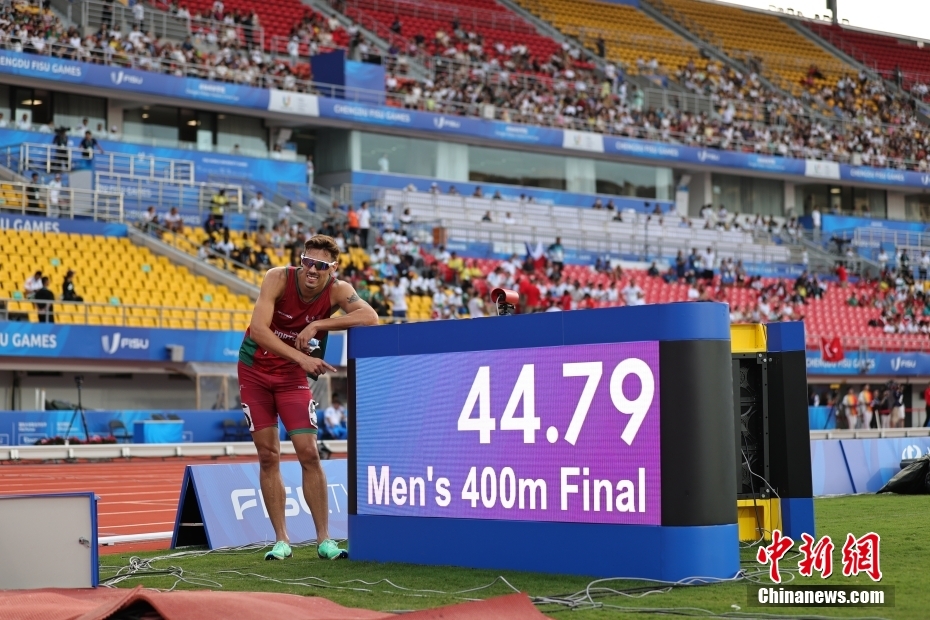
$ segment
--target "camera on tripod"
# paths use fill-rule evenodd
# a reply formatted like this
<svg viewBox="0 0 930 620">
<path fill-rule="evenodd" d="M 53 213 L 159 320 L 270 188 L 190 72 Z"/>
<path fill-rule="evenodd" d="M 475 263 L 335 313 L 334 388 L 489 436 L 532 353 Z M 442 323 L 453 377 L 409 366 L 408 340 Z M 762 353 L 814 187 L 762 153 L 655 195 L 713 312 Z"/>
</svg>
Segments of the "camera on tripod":
<svg viewBox="0 0 930 620">
<path fill-rule="evenodd" d="M 75 407 L 65 435 L 65 445 L 70 445 L 70 436 L 71 430 L 74 424 L 79 415 L 84 435 L 84 441 L 89 441 L 90 437 L 85 412 L 82 401 L 82 388 L 84 381 L 84 375 L 76 375 L 74 379 L 78 393 L 78 403 Z"/>
</svg>

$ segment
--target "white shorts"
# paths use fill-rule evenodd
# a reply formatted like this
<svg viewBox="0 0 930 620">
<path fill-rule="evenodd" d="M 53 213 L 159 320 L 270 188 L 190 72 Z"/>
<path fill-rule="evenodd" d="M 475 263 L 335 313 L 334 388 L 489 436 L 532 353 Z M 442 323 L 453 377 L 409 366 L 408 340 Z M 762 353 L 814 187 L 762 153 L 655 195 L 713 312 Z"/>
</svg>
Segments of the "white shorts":
<svg viewBox="0 0 930 620">
<path fill-rule="evenodd" d="M 905 407 L 902 406 L 898 407 L 894 407 L 892 410 L 892 415 L 899 419 L 904 419 L 905 415 Z"/>
</svg>

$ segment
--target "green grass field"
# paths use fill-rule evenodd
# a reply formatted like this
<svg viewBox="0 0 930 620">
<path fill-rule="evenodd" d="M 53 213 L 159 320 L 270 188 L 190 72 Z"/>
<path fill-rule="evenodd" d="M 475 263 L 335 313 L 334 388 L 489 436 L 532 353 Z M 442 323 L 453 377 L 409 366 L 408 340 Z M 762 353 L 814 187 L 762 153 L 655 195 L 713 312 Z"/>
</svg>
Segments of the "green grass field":
<svg viewBox="0 0 930 620">
<path fill-rule="evenodd" d="M 502 575 L 510 584 L 534 597 L 557 597 L 585 590 L 592 578 L 529 573 L 345 561 L 318 561 L 314 548 L 297 548 L 293 561 L 264 562 L 262 551 L 212 553 L 196 557 L 172 558 L 152 563 L 153 570 L 177 567 L 194 583 L 177 582 L 178 589 L 204 589 L 211 581 L 224 589 L 281 592 L 325 597 L 343 605 L 385 611 L 412 610 L 455 603 L 470 598 L 484 598 L 513 592 L 505 583 L 495 580 Z M 867 495 L 815 500 L 818 537 L 829 533 L 834 542 L 834 576 L 827 580 L 798 577 L 793 583 L 807 585 L 825 584 L 842 585 L 873 584 L 867 576 L 842 577 L 841 550 L 847 532 L 860 536 L 871 530 L 881 534 L 882 585 L 895 586 L 895 606 L 879 608 L 827 607 L 803 608 L 747 608 L 747 582 L 679 588 L 635 598 L 599 592 L 594 595 L 597 602 L 612 606 L 675 610 L 678 614 L 692 615 L 686 608 L 698 608 L 721 614 L 755 617 L 766 614 L 903 619 L 930 618 L 930 593 L 922 577 L 926 551 L 929 546 L 927 520 L 930 513 L 930 496 Z M 620 612 L 615 607 L 570 609 L 556 604 L 542 604 L 539 609 L 551 617 L 603 618 L 616 617 Z M 117 584 L 121 587 L 171 588 L 177 581 L 176 577 L 162 574 L 140 574 Z M 104 556 L 101 561 L 101 581 L 114 575 L 116 567 L 128 565 L 129 556 Z M 545 541 L 559 554 L 561 545 L 568 545 L 575 554 L 580 546 L 588 545 L 591 554 L 598 552 L 596 541 Z M 619 591 L 650 585 L 624 579 L 601 584 Z M 745 567 L 756 570 L 755 547 L 741 551 Z M 143 558 L 157 557 L 167 552 L 138 553 Z M 796 569 L 797 558 L 781 565 Z M 668 617 L 646 612 L 637 617 Z M 465 592 L 492 583 L 491 587 Z M 411 590 L 433 590 L 438 592 L 415 592 Z"/>
</svg>

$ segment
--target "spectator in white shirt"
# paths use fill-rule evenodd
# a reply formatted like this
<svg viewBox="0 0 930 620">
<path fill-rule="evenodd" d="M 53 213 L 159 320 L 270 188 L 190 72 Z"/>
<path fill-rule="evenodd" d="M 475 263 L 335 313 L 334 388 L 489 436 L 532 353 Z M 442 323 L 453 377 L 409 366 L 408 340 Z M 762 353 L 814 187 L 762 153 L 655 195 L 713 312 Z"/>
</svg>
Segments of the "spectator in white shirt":
<svg viewBox="0 0 930 620">
<path fill-rule="evenodd" d="M 392 206 L 388 205 L 381 215 L 382 227 L 383 232 L 390 232 L 394 231 L 396 226 L 395 221 L 395 217 Z"/>
<path fill-rule="evenodd" d="M 24 291 L 27 298 L 32 298 L 36 292 L 42 288 L 42 281 L 43 275 L 42 271 L 37 271 L 32 277 L 27 279 L 24 284 Z"/>
<path fill-rule="evenodd" d="M 405 208 L 403 213 L 398 218 L 400 223 L 402 227 L 402 231 L 405 231 L 408 226 L 413 222 L 413 218 L 411 214 L 409 208 Z"/>
<path fill-rule="evenodd" d="M 340 398 L 337 396 L 333 396 L 331 406 L 326 409 L 324 413 L 324 436 L 335 439 L 344 439 L 346 436 L 346 421 L 345 410 Z"/>
<path fill-rule="evenodd" d="M 60 173 L 55 175 L 54 179 L 48 183 L 48 203 L 49 207 L 48 212 L 49 217 L 57 217 L 60 213 L 60 202 L 62 186 L 61 175 Z"/>
<path fill-rule="evenodd" d="M 285 204 L 280 210 L 278 219 L 280 223 L 286 223 L 288 220 L 292 211 L 291 202 L 289 199 Z"/>
<path fill-rule="evenodd" d="M 172 207 L 164 217 L 165 228 L 172 232 L 179 233 L 183 233 L 183 219 L 177 207 Z"/>
<path fill-rule="evenodd" d="M 397 319 L 406 320 L 407 314 L 407 306 L 406 297 L 409 286 L 409 280 L 404 277 L 400 278 L 392 278 L 385 284 L 384 291 L 386 297 L 392 304 L 392 316 Z"/>
<path fill-rule="evenodd" d="M 503 268 L 498 265 L 492 273 L 488 274 L 486 279 L 488 286 L 492 289 L 502 287 L 505 281 L 505 276 Z"/>
<path fill-rule="evenodd" d="M 83 136 L 90 130 L 89 119 L 87 118 L 83 118 L 82 123 L 74 128 L 73 133 Z"/>
<path fill-rule="evenodd" d="M 883 247 L 879 253 L 877 257 L 877 262 L 878 260 L 880 266 L 883 271 L 886 269 L 889 259 L 888 254 Z"/>
<path fill-rule="evenodd" d="M 158 217 L 154 206 L 149 206 L 145 212 L 141 215 L 141 229 L 146 232 L 151 232 L 154 230 L 154 226 L 158 224 Z"/>
<path fill-rule="evenodd" d="M 141 27 L 144 20 L 145 14 L 145 10 L 141 0 L 136 0 L 132 7 L 132 12 L 133 18 L 137 26 Z"/>
<path fill-rule="evenodd" d="M 27 131 L 31 130 L 32 126 L 28 113 L 23 113 L 20 120 L 16 124 L 16 129 L 20 130 Z"/>
<path fill-rule="evenodd" d="M 762 319 L 767 321 L 771 319 L 771 314 L 772 310 L 770 305 L 766 297 L 761 297 L 758 304 L 758 310 L 760 315 Z"/>
<path fill-rule="evenodd" d="M 5 118 L 3 113 L 0 113 L 0 128 L 7 128 L 9 125 L 8 121 Z"/>
<path fill-rule="evenodd" d="M 265 202 L 262 191 L 258 191 L 249 201 L 249 231 L 255 231 L 261 223 L 262 217 L 262 212 L 265 206 Z"/>
<path fill-rule="evenodd" d="M 704 277 L 708 279 L 712 279 L 716 260 L 715 254 L 712 248 L 709 246 L 702 256 L 702 266 L 704 273 Z"/>
<path fill-rule="evenodd" d="M 219 253 L 223 254 L 227 257 L 229 257 L 235 249 L 235 244 L 231 241 L 229 229 L 225 228 L 223 234 L 223 239 L 214 245 L 214 249 Z"/>
<path fill-rule="evenodd" d="M 516 221 L 512 216 L 510 212 L 506 212 L 504 217 L 502 221 L 504 225 L 515 225 Z"/>
<path fill-rule="evenodd" d="M 642 290 L 632 279 L 623 290 L 622 292 L 626 305 L 630 306 L 637 305 L 643 305 L 638 303 L 637 302 L 638 298 L 642 292 Z"/>
<path fill-rule="evenodd" d="M 360 243 L 362 248 L 368 248 L 369 232 L 371 225 L 371 214 L 367 202 L 363 202 L 360 210 L 358 214 L 359 224 L 359 231 Z"/>
<path fill-rule="evenodd" d="M 467 305 L 469 314 L 471 318 L 485 317 L 484 304 L 480 296 L 476 294 L 470 297 Z"/>
</svg>

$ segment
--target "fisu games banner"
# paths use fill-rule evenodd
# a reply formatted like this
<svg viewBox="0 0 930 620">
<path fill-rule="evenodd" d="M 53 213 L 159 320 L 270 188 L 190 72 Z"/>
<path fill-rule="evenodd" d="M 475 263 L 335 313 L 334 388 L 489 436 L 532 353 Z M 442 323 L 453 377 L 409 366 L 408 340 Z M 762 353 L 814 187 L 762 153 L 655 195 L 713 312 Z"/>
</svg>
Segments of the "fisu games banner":
<svg viewBox="0 0 930 620">
<path fill-rule="evenodd" d="M 47 233 L 71 233 L 123 237 L 127 236 L 127 225 L 120 223 L 105 223 L 87 219 L 48 218 L 4 213 L 0 215 L 0 230 Z"/>
<path fill-rule="evenodd" d="M 236 363 L 243 333 L 238 331 L 219 331 L 48 324 L 12 321 L 0 321 L 0 357 L 38 357 L 106 360 L 113 359 L 143 361 L 170 361 L 169 346 L 184 346 L 184 362 L 221 362 Z M 346 332 L 334 332 L 329 335 L 324 359 L 332 365 L 345 367 L 346 363 Z"/>
<path fill-rule="evenodd" d="M 806 351 L 806 358 L 807 371 L 809 375 L 831 375 L 886 376 L 906 377 L 911 376 L 930 376 L 930 354 L 915 352 L 898 352 L 894 353 L 880 352 L 870 352 L 861 355 L 856 351 L 848 352 L 845 358 L 839 362 L 828 362 L 823 360 L 819 351 Z"/>
<path fill-rule="evenodd" d="M 54 57 L 20 53 L 2 50 L 0 54 L 0 72 L 34 78 L 39 78 L 138 93 L 198 100 L 210 103 L 232 105 L 251 108 L 267 109 L 269 98 L 268 90 L 228 83 L 173 76 L 133 69 L 71 61 Z"/>
<path fill-rule="evenodd" d="M 184 347 L 184 361 L 199 362 L 236 362 L 243 334 L 237 331 L 215 331 L 79 325 L 65 325 L 4 321 L 0 323 L 0 356 L 15 357 L 38 357 L 92 359 L 101 360 L 170 361 L 169 345 L 179 345 Z"/>
</svg>

